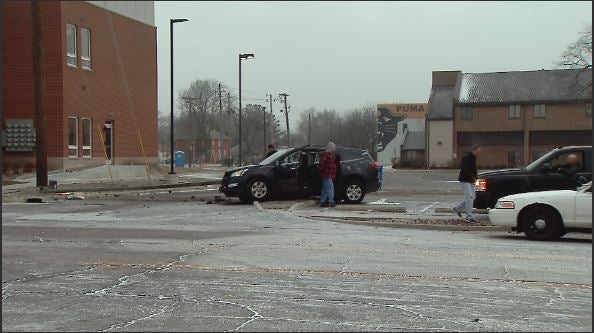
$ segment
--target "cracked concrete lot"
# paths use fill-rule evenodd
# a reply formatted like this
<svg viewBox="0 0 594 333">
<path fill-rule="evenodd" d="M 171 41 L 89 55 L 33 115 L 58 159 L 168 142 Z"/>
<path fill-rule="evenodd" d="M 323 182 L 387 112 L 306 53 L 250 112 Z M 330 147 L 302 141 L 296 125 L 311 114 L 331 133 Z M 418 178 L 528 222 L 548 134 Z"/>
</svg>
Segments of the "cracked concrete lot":
<svg viewBox="0 0 594 333">
<path fill-rule="evenodd" d="M 81 201 L 59 201 L 46 204 L 2 204 L 2 330 L 7 331 L 418 331 L 592 331 L 592 252 L 590 235 L 570 235 L 558 242 L 530 242 L 520 235 L 502 232 L 469 232 L 382 228 L 300 218 L 288 211 L 262 211 L 252 206 L 233 204 L 208 205 L 200 202 L 147 202 L 97 199 Z"/>
</svg>

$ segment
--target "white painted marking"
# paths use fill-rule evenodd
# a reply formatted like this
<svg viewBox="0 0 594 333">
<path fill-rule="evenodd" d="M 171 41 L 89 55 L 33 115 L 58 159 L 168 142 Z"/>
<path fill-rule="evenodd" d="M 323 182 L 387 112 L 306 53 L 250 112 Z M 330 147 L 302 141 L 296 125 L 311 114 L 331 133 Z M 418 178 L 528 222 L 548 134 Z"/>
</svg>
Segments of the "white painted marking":
<svg viewBox="0 0 594 333">
<path fill-rule="evenodd" d="M 431 204 L 426 207 L 419 212 L 422 213 L 426 211 L 437 204 L 439 204 L 439 202 L 435 202 Z"/>
</svg>

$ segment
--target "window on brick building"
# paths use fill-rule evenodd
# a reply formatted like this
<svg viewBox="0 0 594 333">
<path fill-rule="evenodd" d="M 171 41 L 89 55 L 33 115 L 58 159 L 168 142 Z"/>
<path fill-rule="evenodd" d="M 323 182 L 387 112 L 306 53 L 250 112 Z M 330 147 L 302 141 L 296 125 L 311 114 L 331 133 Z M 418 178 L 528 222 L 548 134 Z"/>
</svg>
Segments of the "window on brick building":
<svg viewBox="0 0 594 333">
<path fill-rule="evenodd" d="M 78 118 L 73 117 L 69 117 L 68 120 L 68 147 L 69 157 L 78 157 Z"/>
<path fill-rule="evenodd" d="M 546 111 L 545 104 L 539 104 L 534 106 L 534 118 L 546 118 Z"/>
<path fill-rule="evenodd" d="M 83 118 L 82 121 L 82 143 L 83 157 L 92 157 L 92 120 L 89 118 Z"/>
<path fill-rule="evenodd" d="M 67 48 L 67 65 L 77 67 L 77 59 L 76 30 L 76 26 L 71 24 L 67 24 L 66 34 L 67 40 L 66 44 Z"/>
<path fill-rule="evenodd" d="M 80 30 L 81 34 L 81 68 L 87 69 L 91 69 L 91 37 L 90 30 L 85 28 L 81 28 Z"/>
<path fill-rule="evenodd" d="M 521 153 L 518 151 L 509 151 L 508 154 L 508 166 L 514 168 L 522 166 L 522 160 Z"/>
<path fill-rule="evenodd" d="M 585 110 L 585 114 L 586 118 L 592 118 L 592 106 L 591 104 L 587 104 Z"/>
<path fill-rule="evenodd" d="M 473 118 L 473 108 L 471 107 L 464 107 L 462 108 L 461 119 L 464 120 L 472 120 Z"/>
<path fill-rule="evenodd" d="M 517 119 L 521 117 L 521 106 L 519 105 L 510 105 L 509 109 L 508 118 L 509 119 Z"/>
</svg>

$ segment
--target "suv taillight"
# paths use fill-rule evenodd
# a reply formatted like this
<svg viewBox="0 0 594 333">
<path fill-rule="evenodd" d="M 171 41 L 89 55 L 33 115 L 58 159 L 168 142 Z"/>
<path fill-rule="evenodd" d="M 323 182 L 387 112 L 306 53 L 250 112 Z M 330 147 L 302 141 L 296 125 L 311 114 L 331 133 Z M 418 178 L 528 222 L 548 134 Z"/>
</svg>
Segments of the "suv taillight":
<svg viewBox="0 0 594 333">
<path fill-rule="evenodd" d="M 376 169 L 376 170 L 381 168 L 379 167 L 381 167 L 379 163 L 375 162 L 370 162 L 370 167 L 375 169 Z"/>
<path fill-rule="evenodd" d="M 487 180 L 485 179 L 479 178 L 475 183 L 475 191 L 480 192 L 486 192 L 487 190 Z"/>
</svg>

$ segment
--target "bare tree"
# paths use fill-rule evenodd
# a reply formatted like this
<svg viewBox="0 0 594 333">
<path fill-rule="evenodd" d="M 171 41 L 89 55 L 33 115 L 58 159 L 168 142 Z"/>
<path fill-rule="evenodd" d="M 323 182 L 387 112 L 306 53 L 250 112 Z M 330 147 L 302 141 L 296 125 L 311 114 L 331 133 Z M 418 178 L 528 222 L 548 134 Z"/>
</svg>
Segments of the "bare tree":
<svg viewBox="0 0 594 333">
<path fill-rule="evenodd" d="M 578 68 L 586 69 L 592 67 L 592 27 L 591 23 L 583 28 L 577 40 L 568 46 L 561 56 L 561 60 L 556 64 L 562 68 L 571 68 L 575 69 Z"/>
</svg>

